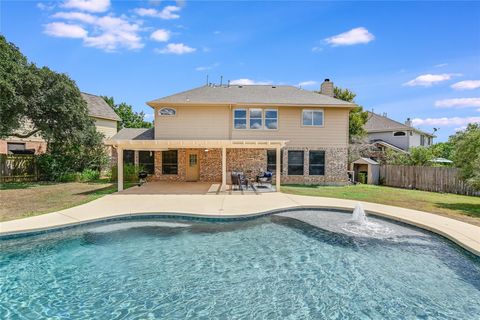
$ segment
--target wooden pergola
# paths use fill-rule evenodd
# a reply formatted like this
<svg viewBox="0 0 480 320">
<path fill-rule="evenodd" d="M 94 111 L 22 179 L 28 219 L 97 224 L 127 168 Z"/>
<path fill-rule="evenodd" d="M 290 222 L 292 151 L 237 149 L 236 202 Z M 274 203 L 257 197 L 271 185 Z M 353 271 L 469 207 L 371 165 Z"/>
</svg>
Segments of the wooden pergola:
<svg viewBox="0 0 480 320">
<path fill-rule="evenodd" d="M 172 149 L 193 149 L 197 148 L 212 149 L 217 148 L 222 150 L 222 179 L 221 190 L 226 191 L 227 166 L 226 161 L 226 150 L 238 148 L 265 149 L 276 149 L 276 191 L 280 191 L 281 163 L 281 150 L 288 141 L 286 140 L 109 140 L 105 143 L 117 149 L 118 173 L 118 191 L 123 191 L 123 150 L 150 151 L 164 151 Z"/>
</svg>

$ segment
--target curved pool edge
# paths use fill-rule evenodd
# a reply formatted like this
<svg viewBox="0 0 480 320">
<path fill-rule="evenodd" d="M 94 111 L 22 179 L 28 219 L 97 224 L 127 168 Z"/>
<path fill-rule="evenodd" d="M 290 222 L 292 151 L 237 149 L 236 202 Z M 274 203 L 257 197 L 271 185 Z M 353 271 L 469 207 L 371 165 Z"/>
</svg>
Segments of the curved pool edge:
<svg viewBox="0 0 480 320">
<path fill-rule="evenodd" d="M 235 196 L 229 195 L 122 195 L 118 194 L 110 195 L 76 207 L 42 215 L 0 223 L 0 239 L 6 239 L 27 236 L 65 229 L 87 224 L 136 218 L 159 217 L 190 218 L 214 220 L 218 219 L 222 220 L 249 219 L 290 210 L 313 209 L 344 211 L 351 211 L 358 201 L 319 197 L 301 196 L 279 193 Z M 480 227 L 456 220 L 426 212 L 366 202 L 362 202 L 367 213 L 418 227 L 441 235 L 474 254 L 480 257 Z"/>
</svg>

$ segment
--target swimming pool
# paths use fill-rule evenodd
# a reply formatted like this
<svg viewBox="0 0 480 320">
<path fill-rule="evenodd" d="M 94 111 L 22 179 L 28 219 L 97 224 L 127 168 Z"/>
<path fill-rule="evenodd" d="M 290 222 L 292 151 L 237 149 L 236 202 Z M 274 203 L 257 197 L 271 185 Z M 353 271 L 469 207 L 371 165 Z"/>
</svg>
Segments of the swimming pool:
<svg viewBox="0 0 480 320">
<path fill-rule="evenodd" d="M 325 318 L 348 319 L 366 318 L 380 319 L 430 318 L 439 319 L 472 319 L 480 314 L 480 259 L 439 236 L 392 222 L 370 218 L 374 227 L 363 231 L 348 222 L 352 214 L 330 211 L 302 210 L 241 221 L 223 222 L 197 221 L 177 219 L 151 219 L 97 224 L 34 236 L 0 241 L 0 319 L 159 319 L 195 318 L 240 319 L 318 319 Z"/>
</svg>

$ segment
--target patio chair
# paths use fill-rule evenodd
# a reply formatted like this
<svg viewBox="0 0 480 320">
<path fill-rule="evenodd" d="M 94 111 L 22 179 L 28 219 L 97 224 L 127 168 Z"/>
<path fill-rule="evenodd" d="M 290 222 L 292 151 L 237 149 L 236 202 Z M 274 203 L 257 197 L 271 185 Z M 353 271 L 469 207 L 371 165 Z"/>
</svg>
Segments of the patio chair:
<svg viewBox="0 0 480 320">
<path fill-rule="evenodd" d="M 256 181 L 258 185 L 259 186 L 263 187 L 267 187 L 269 186 L 271 187 L 273 175 L 272 172 L 266 171 L 268 172 L 264 172 L 256 177 Z"/>
<path fill-rule="evenodd" d="M 237 188 L 237 190 L 243 190 L 243 186 L 246 186 L 244 187 L 248 188 L 248 181 L 244 176 L 242 172 L 232 172 L 231 174 L 232 186 Z"/>
</svg>

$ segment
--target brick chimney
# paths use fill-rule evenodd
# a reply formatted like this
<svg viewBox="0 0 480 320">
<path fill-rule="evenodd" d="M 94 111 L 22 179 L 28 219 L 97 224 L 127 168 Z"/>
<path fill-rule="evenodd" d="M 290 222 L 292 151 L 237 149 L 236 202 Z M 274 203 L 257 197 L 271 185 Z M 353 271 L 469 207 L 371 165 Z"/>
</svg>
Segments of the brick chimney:
<svg viewBox="0 0 480 320">
<path fill-rule="evenodd" d="M 412 126 L 412 122 L 410 118 L 407 118 L 406 122 L 405 120 L 405 125 L 411 127 Z"/>
<path fill-rule="evenodd" d="M 330 81 L 330 79 L 325 79 L 323 83 L 321 84 L 320 89 L 320 93 L 332 97 L 334 96 L 334 86 L 333 82 Z"/>
</svg>

